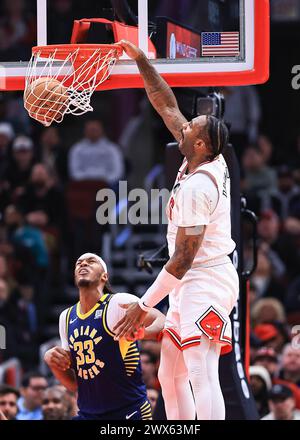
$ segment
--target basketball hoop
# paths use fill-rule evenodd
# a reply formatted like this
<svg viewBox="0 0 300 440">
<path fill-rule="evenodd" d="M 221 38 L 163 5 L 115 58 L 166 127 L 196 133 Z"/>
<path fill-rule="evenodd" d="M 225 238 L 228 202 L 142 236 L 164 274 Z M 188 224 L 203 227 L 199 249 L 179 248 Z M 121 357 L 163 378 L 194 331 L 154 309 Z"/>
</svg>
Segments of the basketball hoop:
<svg viewBox="0 0 300 440">
<path fill-rule="evenodd" d="M 71 44 L 67 45 L 54 45 L 33 47 L 32 56 L 27 69 L 24 96 L 24 105 L 30 116 L 46 126 L 50 126 L 54 121 L 60 124 L 67 113 L 78 116 L 94 110 L 90 103 L 93 92 L 104 82 L 108 79 L 117 61 L 122 53 L 122 48 L 116 45 L 104 45 Z"/>
</svg>

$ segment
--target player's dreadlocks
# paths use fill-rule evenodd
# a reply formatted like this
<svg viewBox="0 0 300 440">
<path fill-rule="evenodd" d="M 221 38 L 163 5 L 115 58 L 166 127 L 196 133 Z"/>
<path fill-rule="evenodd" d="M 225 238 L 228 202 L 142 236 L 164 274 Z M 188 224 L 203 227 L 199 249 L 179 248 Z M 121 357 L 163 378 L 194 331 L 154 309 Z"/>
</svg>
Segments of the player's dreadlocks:
<svg viewBox="0 0 300 440">
<path fill-rule="evenodd" d="M 209 115 L 207 118 L 207 130 L 210 143 L 210 148 L 212 153 L 211 160 L 212 160 L 217 156 L 223 152 L 228 142 L 229 137 L 229 133 L 227 128 L 224 122 L 217 118 L 213 116 Z"/>
</svg>

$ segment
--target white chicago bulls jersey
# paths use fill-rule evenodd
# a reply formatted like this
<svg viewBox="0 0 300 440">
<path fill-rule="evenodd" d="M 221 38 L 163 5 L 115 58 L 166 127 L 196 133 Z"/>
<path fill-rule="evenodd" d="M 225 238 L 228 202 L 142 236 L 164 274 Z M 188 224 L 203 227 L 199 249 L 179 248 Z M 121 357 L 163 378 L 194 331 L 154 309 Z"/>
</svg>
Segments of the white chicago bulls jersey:
<svg viewBox="0 0 300 440">
<path fill-rule="evenodd" d="M 228 169 L 223 155 L 219 155 L 214 161 L 201 164 L 193 173 L 186 174 L 187 166 L 187 162 L 185 159 L 180 169 L 167 206 L 167 215 L 169 220 L 167 237 L 170 257 L 172 256 L 175 250 L 175 242 L 178 227 L 189 227 L 206 225 L 206 229 L 203 240 L 193 262 L 193 267 L 213 264 L 215 259 L 220 261 L 231 253 L 235 248 L 235 244 L 231 237 L 231 223 L 230 210 L 231 206 L 230 197 L 230 181 Z"/>
</svg>

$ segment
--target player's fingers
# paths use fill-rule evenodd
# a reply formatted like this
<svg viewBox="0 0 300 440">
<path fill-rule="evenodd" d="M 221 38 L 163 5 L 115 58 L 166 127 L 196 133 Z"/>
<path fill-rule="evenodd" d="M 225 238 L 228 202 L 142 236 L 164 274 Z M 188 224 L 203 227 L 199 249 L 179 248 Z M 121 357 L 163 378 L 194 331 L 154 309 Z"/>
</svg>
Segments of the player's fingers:
<svg viewBox="0 0 300 440">
<path fill-rule="evenodd" d="M 115 340 L 119 340 L 120 336 L 123 331 L 125 327 L 125 324 L 121 324 L 119 327 L 118 326 L 114 332 L 115 334 L 114 338 Z"/>
<path fill-rule="evenodd" d="M 62 362 L 64 362 L 69 363 L 70 361 L 70 357 L 67 353 L 63 353 L 54 351 L 53 354 L 54 357 Z"/>
<path fill-rule="evenodd" d="M 113 328 L 113 332 L 115 332 L 116 333 L 119 327 L 123 325 L 123 324 L 126 320 L 126 316 L 123 317 L 123 318 L 119 320 L 115 326 Z"/>
<path fill-rule="evenodd" d="M 60 365 L 63 367 L 70 366 L 70 358 L 65 356 L 59 353 L 53 352 L 52 357 L 51 355 L 51 360 L 59 365 Z"/>
<path fill-rule="evenodd" d="M 51 357 L 50 362 L 50 366 L 54 367 L 59 370 L 64 371 L 69 368 L 70 368 L 70 364 L 63 362 L 59 359 L 54 357 Z"/>
<path fill-rule="evenodd" d="M 118 337 L 120 340 L 123 336 L 124 337 L 128 334 L 133 330 L 132 327 L 132 323 L 129 323 L 125 325 L 123 329 L 119 332 Z"/>
<path fill-rule="evenodd" d="M 61 353 L 59 354 L 64 355 L 68 356 L 69 354 L 69 352 L 60 347 L 55 347 L 54 351 L 57 353 Z"/>
<path fill-rule="evenodd" d="M 118 327 L 115 331 L 115 335 L 114 339 L 117 340 L 119 340 L 122 336 L 124 333 L 124 329 L 126 328 L 127 330 L 127 325 L 128 324 L 124 323 Z"/>
</svg>

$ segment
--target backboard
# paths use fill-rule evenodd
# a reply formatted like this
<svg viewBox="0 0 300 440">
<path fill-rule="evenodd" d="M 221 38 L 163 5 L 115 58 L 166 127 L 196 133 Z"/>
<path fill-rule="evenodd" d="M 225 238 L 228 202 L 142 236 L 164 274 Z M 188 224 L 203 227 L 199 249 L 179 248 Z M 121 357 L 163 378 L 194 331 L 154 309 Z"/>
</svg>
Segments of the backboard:
<svg viewBox="0 0 300 440">
<path fill-rule="evenodd" d="M 75 12 L 76 21 L 73 28 L 73 32 L 62 41 L 55 40 L 55 44 L 71 42 L 95 44 L 100 43 L 112 43 L 121 38 L 127 38 L 141 47 L 158 70 L 172 87 L 183 87 L 241 85 L 257 84 L 267 81 L 269 74 L 269 0 L 136 0 L 108 0 L 90 1 L 86 0 L 81 10 L 84 15 L 80 16 Z M 53 44 L 55 21 L 55 9 L 60 2 L 53 0 L 37 0 L 34 12 L 37 18 L 37 45 Z M 101 85 L 101 89 L 130 88 L 143 87 L 143 83 L 135 63 L 123 56 L 117 63 L 109 80 Z M 20 90 L 24 89 L 26 71 L 28 59 L 18 59 L 13 62 L 1 62 L 0 67 L 0 90 Z M 105 19 L 102 23 L 81 18 L 85 16 Z M 76 8 L 76 1 L 67 0 L 63 2 Z"/>
</svg>

